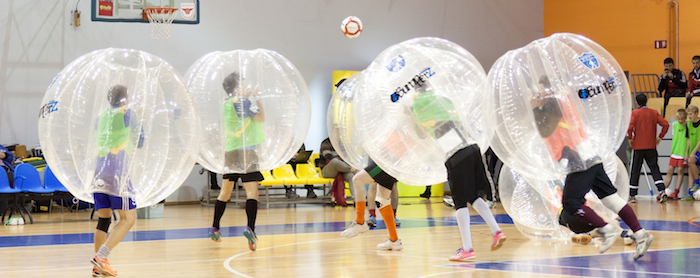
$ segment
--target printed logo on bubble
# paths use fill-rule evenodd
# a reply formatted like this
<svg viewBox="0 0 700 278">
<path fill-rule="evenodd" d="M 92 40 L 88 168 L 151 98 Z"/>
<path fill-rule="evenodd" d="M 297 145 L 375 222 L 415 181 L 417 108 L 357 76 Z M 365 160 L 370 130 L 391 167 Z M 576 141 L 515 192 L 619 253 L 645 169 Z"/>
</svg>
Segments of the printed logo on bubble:
<svg viewBox="0 0 700 278">
<path fill-rule="evenodd" d="M 601 66 L 600 65 L 600 64 L 596 57 L 591 53 L 585 53 L 578 57 L 578 60 L 590 69 L 595 69 Z"/>
<path fill-rule="evenodd" d="M 398 56 L 391 60 L 390 64 L 386 67 L 388 70 L 392 72 L 396 72 L 400 70 L 404 67 L 405 67 L 405 59 L 400 55 L 398 55 Z"/>
<path fill-rule="evenodd" d="M 578 91 L 579 96 L 583 101 L 587 101 L 588 99 L 604 92 L 610 94 L 618 87 L 618 83 L 615 77 L 611 77 L 605 82 L 598 86 L 589 86 Z"/>
<path fill-rule="evenodd" d="M 39 113 L 39 118 L 44 118 L 49 114 L 58 110 L 57 105 L 57 103 L 59 102 L 51 100 L 53 101 L 50 101 L 46 104 L 41 107 Z"/>
<path fill-rule="evenodd" d="M 398 102 L 400 98 L 407 94 L 411 89 L 416 87 L 423 86 L 425 81 L 429 78 L 436 74 L 430 67 L 427 68 L 423 69 L 420 73 L 416 75 L 410 80 L 402 86 L 397 88 L 394 93 L 391 94 L 391 102 Z"/>
</svg>

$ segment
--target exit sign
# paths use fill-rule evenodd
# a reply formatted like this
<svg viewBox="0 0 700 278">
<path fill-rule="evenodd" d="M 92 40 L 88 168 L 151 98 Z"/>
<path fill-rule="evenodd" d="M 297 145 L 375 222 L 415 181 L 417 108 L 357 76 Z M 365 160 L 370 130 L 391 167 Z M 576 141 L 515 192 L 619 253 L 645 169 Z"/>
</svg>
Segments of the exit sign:
<svg viewBox="0 0 700 278">
<path fill-rule="evenodd" d="M 665 40 L 656 40 L 655 43 L 655 49 L 663 49 L 667 48 L 667 41 Z"/>
</svg>

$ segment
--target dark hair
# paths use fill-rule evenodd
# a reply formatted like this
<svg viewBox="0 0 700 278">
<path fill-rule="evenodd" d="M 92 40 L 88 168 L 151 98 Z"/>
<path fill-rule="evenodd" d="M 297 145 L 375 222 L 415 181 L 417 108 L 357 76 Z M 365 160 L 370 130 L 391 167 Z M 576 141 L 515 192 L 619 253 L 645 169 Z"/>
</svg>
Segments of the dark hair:
<svg viewBox="0 0 700 278">
<path fill-rule="evenodd" d="M 694 60 L 700 60 L 700 55 L 696 55 L 692 57 L 691 61 Z"/>
<path fill-rule="evenodd" d="M 642 93 L 638 94 L 637 94 L 635 98 L 639 106 L 645 106 L 647 103 L 647 99 L 648 99 L 646 95 Z"/>
<path fill-rule="evenodd" d="M 340 87 L 347 79 L 348 78 L 344 78 L 340 80 L 334 85 L 336 88 L 336 89 Z"/>
<path fill-rule="evenodd" d="M 233 72 L 226 77 L 223 82 L 223 87 L 226 93 L 230 96 L 234 95 L 233 94 L 234 89 L 238 87 L 239 86 L 240 76 L 237 72 Z"/>
<path fill-rule="evenodd" d="M 547 75 L 543 75 L 539 80 L 539 84 L 543 85 L 546 88 L 551 88 L 551 84 L 549 79 Z"/>
<path fill-rule="evenodd" d="M 126 86 L 122 85 L 114 85 L 109 89 L 108 96 L 108 100 L 111 106 L 121 106 L 121 103 L 126 101 L 128 97 L 128 90 Z"/>
<path fill-rule="evenodd" d="M 674 60 L 673 59 L 669 57 L 669 58 L 664 59 L 664 64 L 674 64 Z"/>
</svg>

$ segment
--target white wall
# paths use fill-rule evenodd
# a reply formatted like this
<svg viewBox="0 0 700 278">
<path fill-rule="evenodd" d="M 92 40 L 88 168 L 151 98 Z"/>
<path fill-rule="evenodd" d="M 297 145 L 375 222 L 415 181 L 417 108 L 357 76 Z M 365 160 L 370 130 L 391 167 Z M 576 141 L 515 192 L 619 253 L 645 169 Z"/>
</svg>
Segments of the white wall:
<svg viewBox="0 0 700 278">
<path fill-rule="evenodd" d="M 539 0 L 418 0 L 386 1 L 368 0 L 346 1 L 322 0 L 203 0 L 200 4 L 201 23 L 197 25 L 173 25 L 169 40 L 154 40 L 150 38 L 150 25 L 140 23 L 111 23 L 90 21 L 90 0 L 79 1 L 78 8 L 82 13 L 82 25 L 76 28 L 70 25 L 71 17 L 70 11 L 75 8 L 76 0 L 2 0 L 0 4 L 0 106 L 0 144 L 20 143 L 30 146 L 38 144 L 37 131 L 37 116 L 43 94 L 53 78 L 63 67 L 79 56 L 96 49 L 111 47 L 140 49 L 156 55 L 168 61 L 183 74 L 198 57 L 212 51 L 223 50 L 265 48 L 275 50 L 295 64 L 305 78 L 312 98 L 312 123 L 305 141 L 307 148 L 318 150 L 321 141 L 326 138 L 325 114 L 332 86 L 331 76 L 333 70 L 362 70 L 384 49 L 401 41 L 420 36 L 437 36 L 453 41 L 471 52 L 487 70 L 495 60 L 507 51 L 524 45 L 543 36 L 543 2 Z M 339 26 L 342 20 L 349 15 L 358 16 L 363 22 L 365 30 L 359 38 L 351 40 L 342 36 Z"/>
</svg>

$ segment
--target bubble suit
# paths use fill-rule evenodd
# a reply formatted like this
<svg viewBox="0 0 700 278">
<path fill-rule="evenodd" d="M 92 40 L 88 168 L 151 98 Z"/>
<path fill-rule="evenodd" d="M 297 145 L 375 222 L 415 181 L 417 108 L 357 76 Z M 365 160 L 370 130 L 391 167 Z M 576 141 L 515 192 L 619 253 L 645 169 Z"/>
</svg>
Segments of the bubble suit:
<svg viewBox="0 0 700 278">
<path fill-rule="evenodd" d="M 196 61 L 185 74 L 186 83 L 194 97 L 201 114 L 203 137 L 200 144 L 198 161 L 206 168 L 216 173 L 248 173 L 276 168 L 286 163 L 298 150 L 303 142 L 309 127 L 311 109 L 309 93 L 303 78 L 296 68 L 283 56 L 273 51 L 264 49 L 238 50 L 224 52 L 217 51 L 207 54 Z"/>
<path fill-rule="evenodd" d="M 364 169 L 368 164 L 369 158 L 362 145 L 362 141 L 356 129 L 354 119 L 353 104 L 354 90 L 360 87 L 357 85 L 361 82 L 363 71 L 348 78 L 337 88 L 336 92 L 331 99 L 327 112 L 327 127 L 331 142 L 339 156 L 348 164 L 357 169 Z"/>
<path fill-rule="evenodd" d="M 488 138 L 484 128 L 482 104 L 489 89 L 484 70 L 476 59 L 468 52 L 454 43 L 439 38 L 416 38 L 392 46 L 382 52 L 365 71 L 361 86 L 356 93 L 354 101 L 356 126 L 368 155 L 385 171 L 406 184 L 423 185 L 439 183 L 446 180 L 445 160 L 458 150 L 472 144 L 478 144 L 483 152 L 487 149 Z"/>
<path fill-rule="evenodd" d="M 199 137 L 199 116 L 192 97 L 179 74 L 168 63 L 156 56 L 142 51 L 110 48 L 91 52 L 76 59 L 60 72 L 49 87 L 43 99 L 39 117 L 39 138 L 46 161 L 61 183 L 76 197 L 87 202 L 93 202 L 93 192 L 132 198 L 138 207 L 150 206 L 164 199 L 177 189 L 187 177 L 194 166 Z"/>
<path fill-rule="evenodd" d="M 523 176 L 505 165 L 501 172 L 499 180 L 499 191 L 502 204 L 507 213 L 513 220 L 516 227 L 523 235 L 536 240 L 569 240 L 569 236 L 573 234 L 568 228 L 559 224 L 559 214 L 562 207 L 562 194 L 564 186 L 564 176 L 560 179 L 547 181 L 534 179 Z M 627 198 L 629 194 L 629 181 L 624 163 L 616 156 L 608 159 L 604 162 L 605 171 L 617 189 L 617 194 L 623 198 Z M 590 207 L 609 223 L 617 225 L 616 214 L 604 206 L 594 193 L 591 191 L 586 194 L 586 205 Z"/>
<path fill-rule="evenodd" d="M 583 171 L 613 155 L 625 136 L 631 113 L 630 92 L 629 85 L 621 67 L 607 51 L 593 41 L 578 35 L 563 33 L 534 41 L 526 46 L 509 52 L 497 60 L 489 73 L 489 81 L 493 89 L 486 111 L 488 115 L 486 127 L 495 131 L 494 138 L 491 142 L 492 149 L 505 164 L 526 176 L 539 179 L 552 180 L 571 172 Z"/>
</svg>

